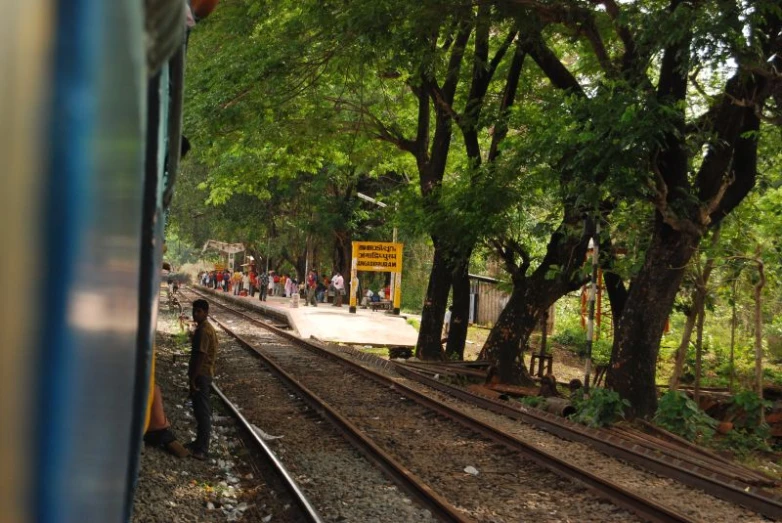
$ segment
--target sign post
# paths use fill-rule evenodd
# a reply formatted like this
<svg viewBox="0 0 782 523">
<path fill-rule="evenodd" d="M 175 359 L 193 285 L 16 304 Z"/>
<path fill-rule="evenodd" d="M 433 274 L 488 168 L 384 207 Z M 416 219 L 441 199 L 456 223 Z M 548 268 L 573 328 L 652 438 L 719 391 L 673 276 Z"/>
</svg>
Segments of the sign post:
<svg viewBox="0 0 782 523">
<path fill-rule="evenodd" d="M 356 313 L 357 297 L 357 275 L 358 271 L 373 272 L 391 272 L 394 284 L 394 291 L 392 296 L 394 313 L 399 314 L 401 299 L 401 278 L 403 247 L 402 243 L 377 242 L 352 242 L 352 253 L 349 312 Z"/>
<path fill-rule="evenodd" d="M 401 300 L 401 280 L 402 276 L 401 269 L 401 256 L 400 259 L 400 269 L 396 274 L 392 274 L 392 278 L 395 284 L 393 287 L 393 314 L 398 315 L 400 314 Z"/>
<path fill-rule="evenodd" d="M 351 268 L 350 279 L 349 313 L 355 314 L 357 311 L 357 299 L 356 295 L 357 291 L 357 269 L 358 247 L 358 242 L 352 242 Z"/>
</svg>

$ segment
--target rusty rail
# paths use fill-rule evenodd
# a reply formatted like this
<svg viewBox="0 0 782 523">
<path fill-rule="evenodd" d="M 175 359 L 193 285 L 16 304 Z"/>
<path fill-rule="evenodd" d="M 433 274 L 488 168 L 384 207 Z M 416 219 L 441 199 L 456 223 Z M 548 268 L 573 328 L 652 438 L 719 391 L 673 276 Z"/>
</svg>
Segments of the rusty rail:
<svg viewBox="0 0 782 523">
<path fill-rule="evenodd" d="M 285 487 L 293 498 L 295 502 L 299 507 L 306 521 L 314 523 L 323 523 L 323 520 L 296 483 L 291 475 L 277 457 L 272 450 L 254 430 L 248 420 L 241 414 L 237 408 L 217 386 L 212 382 L 212 388 L 218 395 L 237 421 L 241 424 L 279 476 L 280 476 Z"/>
<path fill-rule="evenodd" d="M 405 365 L 389 361 L 350 349 L 354 354 L 361 354 L 362 358 L 384 368 L 393 367 L 396 372 L 403 376 L 482 408 L 532 425 L 567 440 L 586 444 L 610 456 L 625 460 L 653 472 L 706 492 L 721 499 L 747 508 L 775 520 L 782 520 L 782 500 L 770 492 L 756 486 L 753 482 L 743 481 L 698 464 L 692 457 L 687 460 L 664 454 L 657 450 L 624 439 L 608 431 L 586 427 L 555 415 L 521 405 L 512 406 L 507 403 L 472 393 L 462 388 L 443 383 Z M 267 329 L 277 333 L 307 348 L 322 348 L 306 340 L 301 339 L 290 333 L 275 328 L 242 312 L 218 303 L 221 306 Z M 364 368 L 346 359 L 349 364 Z M 757 478 L 762 480 L 763 476 L 758 473 Z"/>
<path fill-rule="evenodd" d="M 649 521 L 658 522 L 692 522 L 691 518 L 653 500 L 637 494 L 615 483 L 600 477 L 581 467 L 568 462 L 551 453 L 533 446 L 508 433 L 473 418 L 388 377 L 334 353 L 312 342 L 300 338 L 288 332 L 267 324 L 233 308 L 220 303 L 215 303 L 220 307 L 282 337 L 307 350 L 350 367 L 356 372 L 384 386 L 393 386 L 397 392 L 427 407 L 441 415 L 457 422 L 489 439 L 521 453 L 528 459 L 564 477 L 581 483 L 601 496 Z M 245 346 L 253 350 L 281 376 L 287 376 L 284 371 L 262 355 L 260 351 L 220 322 L 218 322 L 223 329 Z M 333 411 L 333 415 L 340 425 L 350 423 Z M 287 377 L 297 388 L 304 386 L 292 377 Z M 382 360 L 386 367 L 393 367 L 393 363 Z M 314 397 L 312 392 L 306 393 Z M 379 451 L 383 451 L 371 443 Z"/>
<path fill-rule="evenodd" d="M 437 517 L 443 521 L 458 523 L 473 523 L 472 519 L 462 513 L 409 470 L 403 466 L 366 436 L 352 423 L 333 409 L 328 404 L 273 361 L 264 355 L 262 351 L 233 331 L 225 324 L 212 316 L 211 319 L 243 346 L 253 352 L 286 386 L 294 391 L 316 411 L 334 426 L 368 459 L 395 481 L 403 489 L 429 509 Z M 268 325 L 220 303 L 215 304 L 266 328 L 291 341 L 301 341 L 299 338 L 281 329 Z M 205 296 L 194 290 L 190 290 L 198 295 Z"/>
<path fill-rule="evenodd" d="M 695 464 L 669 457 L 637 444 L 631 444 L 611 433 L 582 426 L 560 417 L 520 405 L 514 406 L 475 394 L 460 388 L 446 384 L 398 364 L 397 370 L 404 376 L 475 405 L 505 416 L 528 423 L 565 439 L 586 444 L 608 455 L 633 463 L 651 471 L 704 491 L 716 497 L 745 507 L 775 520 L 782 520 L 782 502 L 771 493 L 748 483 L 739 481 L 702 468 Z"/>
</svg>

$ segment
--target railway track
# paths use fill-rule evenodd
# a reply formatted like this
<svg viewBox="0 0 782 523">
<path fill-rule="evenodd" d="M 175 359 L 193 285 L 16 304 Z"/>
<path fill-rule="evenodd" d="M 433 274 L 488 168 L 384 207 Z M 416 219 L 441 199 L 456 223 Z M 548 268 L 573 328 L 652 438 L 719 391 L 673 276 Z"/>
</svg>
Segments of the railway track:
<svg viewBox="0 0 782 523">
<path fill-rule="evenodd" d="M 482 396 L 437 380 L 416 369 L 403 365 L 397 365 L 397 373 L 452 396 L 515 420 L 529 423 L 567 440 L 583 443 L 604 453 L 637 465 L 648 470 L 702 490 L 732 503 L 738 504 L 776 520 L 782 519 L 782 503 L 776 495 L 757 486 L 759 484 L 773 484 L 773 480 L 706 453 L 699 453 L 670 446 L 667 453 L 661 451 L 660 445 L 637 440 L 622 430 L 600 430 L 588 428 L 561 417 L 535 409 Z"/>
<path fill-rule="evenodd" d="M 226 392 L 223 396 L 231 395 L 250 419 L 275 433 L 285 434 L 284 446 L 276 449 L 289 460 L 312 461 L 306 464 L 299 463 L 298 473 L 305 481 L 304 491 L 308 489 L 316 507 L 326 506 L 321 512 L 332 521 L 443 521 L 469 523 L 474 521 L 451 505 L 378 447 L 349 421 L 273 362 L 248 351 L 241 340 L 222 340 L 218 364 L 219 382 Z M 259 397 L 274 408 L 261 409 L 256 406 Z M 418 509 L 394 506 L 409 504 L 412 499 L 418 501 Z M 374 503 L 387 505 L 378 510 L 365 506 Z M 342 505 L 360 506 L 357 510 L 353 507 L 342 509 Z M 222 323 L 212 317 L 213 321 L 224 328 Z M 241 353 L 236 351 L 234 345 L 240 346 Z M 323 419 L 331 422 L 324 426 Z"/>
<path fill-rule="evenodd" d="M 775 520 L 782 520 L 782 499 L 759 486 L 773 484 L 773 480 L 759 473 L 738 466 L 724 459 L 693 447 L 689 449 L 674 445 L 651 444 L 617 430 L 591 429 L 554 415 L 520 405 L 485 397 L 435 379 L 416 367 L 388 361 L 350 349 L 345 350 L 365 360 L 379 360 L 371 363 L 384 367 L 392 366 L 395 372 L 409 379 L 480 408 L 533 426 L 566 440 L 584 444 L 604 454 L 633 464 L 646 470 L 703 491 L 716 498 L 741 506 Z M 267 329 L 266 323 L 243 312 L 234 310 Z M 298 341 L 307 346 L 314 345 L 306 341 Z"/>
<path fill-rule="evenodd" d="M 636 513 L 643 519 L 657 521 L 687 521 L 706 520 L 711 518 L 701 518 L 678 511 L 622 486 L 591 473 L 587 470 L 534 446 L 528 445 L 517 437 L 480 422 L 397 382 L 333 354 L 311 343 L 305 342 L 284 331 L 263 325 L 268 330 L 286 339 L 262 337 L 246 332 L 242 334 L 234 333 L 245 345 L 269 354 L 268 358 L 281 360 L 287 368 L 296 364 L 290 361 L 292 354 L 302 355 L 301 351 L 291 352 L 291 343 L 307 349 L 320 358 L 330 358 L 336 365 L 350 365 L 352 373 L 357 373 L 401 394 L 407 399 L 426 406 L 430 417 L 446 418 L 462 427 L 484 439 L 500 445 L 507 451 L 521 452 L 524 457 L 562 476 L 585 485 L 614 503 Z M 324 365 L 309 362 L 299 364 L 298 376 L 312 374 L 311 369 Z M 240 317 L 257 325 L 259 320 L 230 307 L 230 314 Z M 375 429 L 370 425 L 359 427 L 372 436 Z M 339 375 L 340 371 L 334 366 L 331 375 Z M 386 408 L 378 408 L 376 412 L 386 412 Z M 394 406 L 389 404 L 388 411 L 393 412 Z M 230 328 L 223 324 L 229 330 L 235 330 L 233 324 Z M 525 494 L 519 493 L 522 500 Z M 222 308 L 227 306 L 218 303 Z M 383 365 L 391 365 L 384 361 Z"/>
<path fill-rule="evenodd" d="M 234 405 L 217 385 L 213 383 L 212 388 L 220 398 L 234 419 L 244 430 L 262 456 L 268 467 L 280 481 L 289 497 L 299 510 L 294 514 L 289 514 L 295 521 L 303 523 L 323 523 L 323 520 L 297 484 L 292 475 L 277 457 L 272 450 L 254 429 L 252 425 L 242 414 L 238 408 Z"/>
</svg>

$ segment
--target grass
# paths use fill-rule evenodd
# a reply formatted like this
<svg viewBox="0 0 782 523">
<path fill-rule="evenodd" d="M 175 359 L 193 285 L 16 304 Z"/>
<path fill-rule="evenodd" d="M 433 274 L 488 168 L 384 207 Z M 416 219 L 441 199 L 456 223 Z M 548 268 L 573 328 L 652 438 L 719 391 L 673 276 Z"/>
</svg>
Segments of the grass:
<svg viewBox="0 0 782 523">
<path fill-rule="evenodd" d="M 388 347 L 373 347 L 369 348 L 365 347 L 361 347 L 361 352 L 375 355 L 384 358 L 388 359 Z"/>
</svg>

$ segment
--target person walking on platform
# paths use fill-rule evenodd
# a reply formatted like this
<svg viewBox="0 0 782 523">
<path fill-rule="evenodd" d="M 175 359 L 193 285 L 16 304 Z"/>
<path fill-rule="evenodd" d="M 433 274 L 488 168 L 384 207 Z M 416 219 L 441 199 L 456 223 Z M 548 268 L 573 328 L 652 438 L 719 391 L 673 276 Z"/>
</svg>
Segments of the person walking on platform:
<svg viewBox="0 0 782 523">
<path fill-rule="evenodd" d="M 258 277 L 259 297 L 259 301 L 266 301 L 268 290 L 269 280 L 269 276 L 268 272 L 264 272 Z"/>
<path fill-rule="evenodd" d="M 195 440 L 187 445 L 193 458 L 204 460 L 208 457 L 211 432 L 211 415 L 210 392 L 211 385 L 214 375 L 215 363 L 218 347 L 217 335 L 212 325 L 208 320 L 209 304 L 206 300 L 200 299 L 193 302 L 193 309 L 192 316 L 197 325 L 192 337 L 190 359 L 188 369 L 188 377 L 189 391 L 197 426 L 197 435 Z"/>
<path fill-rule="evenodd" d="M 249 272 L 244 272 L 242 278 L 242 286 L 240 290 L 240 295 L 243 291 L 245 295 L 249 296 L 250 294 L 250 277 Z"/>
<path fill-rule="evenodd" d="M 342 305 L 343 297 L 345 293 L 344 280 L 342 276 L 339 272 L 336 272 L 332 279 L 332 284 L 334 288 L 335 292 L 335 296 L 333 306 L 341 307 Z"/>
<path fill-rule="evenodd" d="M 324 278 L 318 281 L 316 289 L 316 298 L 317 302 L 322 303 L 325 301 L 325 295 L 327 288 L 326 279 Z"/>
<path fill-rule="evenodd" d="M 248 293 L 251 298 L 254 297 L 255 291 L 257 287 L 258 283 L 257 276 L 255 270 L 251 270 L 249 274 L 249 286 Z"/>
<path fill-rule="evenodd" d="M 319 280 L 317 272 L 311 269 L 308 274 L 306 282 L 307 292 L 307 299 L 305 305 L 317 306 L 316 293 L 318 285 Z"/>
</svg>

